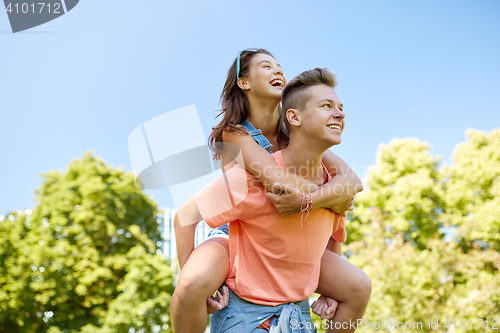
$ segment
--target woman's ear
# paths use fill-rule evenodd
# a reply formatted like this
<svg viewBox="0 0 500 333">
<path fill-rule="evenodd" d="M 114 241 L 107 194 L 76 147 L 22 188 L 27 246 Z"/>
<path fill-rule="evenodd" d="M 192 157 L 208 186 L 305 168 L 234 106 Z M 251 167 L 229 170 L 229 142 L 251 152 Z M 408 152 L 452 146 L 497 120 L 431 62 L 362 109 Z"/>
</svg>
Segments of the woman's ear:
<svg viewBox="0 0 500 333">
<path fill-rule="evenodd" d="M 247 79 L 245 78 L 239 78 L 237 81 L 237 85 L 238 85 L 240 89 L 245 90 L 249 90 L 250 88 L 250 86 Z"/>
<path fill-rule="evenodd" d="M 291 126 L 297 126 L 297 127 L 301 125 L 301 121 L 299 111 L 295 109 L 289 109 L 286 111 L 286 115 L 287 119 Z"/>
</svg>

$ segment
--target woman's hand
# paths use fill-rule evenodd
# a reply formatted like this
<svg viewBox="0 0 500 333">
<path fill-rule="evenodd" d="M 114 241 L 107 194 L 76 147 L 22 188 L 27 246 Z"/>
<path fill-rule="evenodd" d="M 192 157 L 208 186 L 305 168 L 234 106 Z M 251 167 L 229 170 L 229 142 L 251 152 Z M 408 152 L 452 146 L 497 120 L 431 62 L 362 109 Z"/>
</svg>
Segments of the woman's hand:
<svg viewBox="0 0 500 333">
<path fill-rule="evenodd" d="M 228 305 L 229 297 L 228 287 L 224 286 L 223 285 L 223 290 L 222 294 L 218 291 L 216 292 L 216 296 L 211 296 L 211 297 L 207 299 L 207 312 L 208 314 L 212 314 L 224 308 Z"/>
<path fill-rule="evenodd" d="M 318 299 L 318 300 L 313 303 L 311 307 L 313 312 L 317 315 L 321 317 L 321 321 L 322 320 L 329 319 L 327 320 L 333 319 L 334 316 L 338 307 L 338 302 L 335 300 L 329 297 L 321 295 Z"/>
<path fill-rule="evenodd" d="M 271 200 L 277 210 L 284 216 L 295 214 L 300 212 L 302 197 L 302 192 L 297 188 L 279 183 L 275 183 L 273 186 L 273 192 L 266 193 L 267 197 Z"/>
<path fill-rule="evenodd" d="M 267 197 L 271 200 L 277 210 L 284 216 L 295 214 L 300 212 L 302 200 L 302 192 L 298 189 L 292 186 L 286 185 L 279 183 L 275 183 L 273 187 L 273 192 L 266 193 Z M 347 212 L 353 210 L 354 196 L 342 202 L 334 204 L 328 207 L 324 207 L 331 209 L 335 213 L 346 216 Z"/>
</svg>

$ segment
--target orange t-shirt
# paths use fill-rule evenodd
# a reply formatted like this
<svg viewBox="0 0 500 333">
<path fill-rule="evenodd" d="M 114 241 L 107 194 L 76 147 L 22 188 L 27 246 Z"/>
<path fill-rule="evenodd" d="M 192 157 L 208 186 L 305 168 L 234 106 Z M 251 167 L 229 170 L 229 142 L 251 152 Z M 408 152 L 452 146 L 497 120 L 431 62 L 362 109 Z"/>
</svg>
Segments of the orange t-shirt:
<svg viewBox="0 0 500 333">
<path fill-rule="evenodd" d="M 273 306 L 280 304 L 305 300 L 316 290 L 318 285 L 321 259 L 330 237 L 340 242 L 344 242 L 346 238 L 345 217 L 322 208 L 312 210 L 301 226 L 301 213 L 285 216 L 280 214 L 265 194 L 267 190 L 263 184 L 239 165 L 235 165 L 221 177 L 198 192 L 195 196 L 199 211 L 209 226 L 215 228 L 229 222 L 229 241 L 230 267 L 226 281 L 227 285 L 240 297 L 252 303 Z M 279 166 L 286 170 L 280 151 L 272 154 Z M 331 178 L 325 167 L 325 173 Z"/>
</svg>

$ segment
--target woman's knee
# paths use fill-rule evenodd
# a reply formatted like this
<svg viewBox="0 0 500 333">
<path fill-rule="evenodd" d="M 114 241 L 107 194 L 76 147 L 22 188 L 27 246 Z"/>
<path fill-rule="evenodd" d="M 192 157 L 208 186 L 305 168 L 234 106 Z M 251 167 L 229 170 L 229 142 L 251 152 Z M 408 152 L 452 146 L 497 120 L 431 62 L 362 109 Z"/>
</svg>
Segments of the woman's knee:
<svg viewBox="0 0 500 333">
<path fill-rule="evenodd" d="M 204 272 L 189 270 L 187 271 L 183 271 L 180 276 L 177 284 L 175 290 L 178 294 L 179 298 L 180 297 L 198 296 L 207 294 L 209 298 L 210 291 L 207 289 L 211 286 L 210 280 L 211 274 L 208 272 Z"/>
<path fill-rule="evenodd" d="M 364 303 L 368 303 L 371 295 L 372 289 L 372 285 L 371 280 L 367 274 L 360 269 L 356 277 L 353 281 L 352 289 L 353 297 L 356 297 L 359 301 L 363 301 Z"/>
<path fill-rule="evenodd" d="M 177 297 L 179 298 L 191 300 L 204 298 L 205 299 L 211 296 L 214 291 L 222 284 L 227 273 L 229 262 L 228 254 L 224 244 L 224 240 L 227 244 L 227 239 L 223 239 L 221 243 L 216 239 L 212 239 L 204 243 L 194 250 L 181 272 L 176 288 Z"/>
</svg>

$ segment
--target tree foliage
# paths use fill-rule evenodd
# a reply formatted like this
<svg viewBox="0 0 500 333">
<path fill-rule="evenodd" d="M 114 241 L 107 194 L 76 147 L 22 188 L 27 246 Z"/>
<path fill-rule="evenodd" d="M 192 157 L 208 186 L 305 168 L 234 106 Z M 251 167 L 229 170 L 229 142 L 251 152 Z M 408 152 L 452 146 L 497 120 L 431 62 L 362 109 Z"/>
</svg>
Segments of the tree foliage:
<svg viewBox="0 0 500 333">
<path fill-rule="evenodd" d="M 388 145 L 380 145 L 377 157 L 377 164 L 370 168 L 366 181 L 369 189 L 364 191 L 356 197 L 357 208 L 351 220 L 349 231 L 349 241 L 362 239 L 370 229 L 371 209 L 376 206 L 385 216 L 385 236 L 390 238 L 400 235 L 404 240 L 416 245 L 419 249 L 424 249 L 429 239 L 443 236 L 440 230 L 442 223 L 440 213 L 442 211 L 443 191 L 438 174 L 439 159 L 433 157 L 430 153 L 430 146 L 416 139 L 395 139 Z"/>
<path fill-rule="evenodd" d="M 466 249 L 476 246 L 493 248 L 500 252 L 500 128 L 487 134 L 476 130 L 467 131 L 467 141 L 457 146 L 453 155 L 453 165 L 446 168 L 444 172 L 446 191 L 447 214 L 450 224 L 458 226 L 457 233 L 461 242 L 461 246 Z"/>
<path fill-rule="evenodd" d="M 356 210 L 349 216 L 347 253 L 350 261 L 365 271 L 372 278 L 373 292 L 364 319 L 373 322 L 384 320 L 394 322 L 422 322 L 424 331 L 434 331 L 445 330 L 446 320 L 474 320 L 473 330 L 468 326 L 467 331 L 491 332 L 491 319 L 499 320 L 500 308 L 500 234 L 500 129 L 487 133 L 469 129 L 466 142 L 457 145 L 453 157 L 453 164 L 439 168 L 439 159 L 430 155 L 430 146 L 416 139 L 395 139 L 387 145 L 381 145 L 377 157 L 377 165 L 371 168 L 366 180 L 367 189 L 356 198 Z M 428 327 L 429 320 L 440 322 L 439 330 L 434 330 Z M 489 330 L 484 324 L 479 328 L 476 319 L 490 320 Z M 459 326 L 454 332 L 464 332 Z M 449 331 L 453 331 L 454 326 L 450 324 Z M 374 328 L 365 331 L 380 331 Z"/>
<path fill-rule="evenodd" d="M 137 330 L 152 332 L 154 326 L 162 332 L 169 332 L 169 303 L 173 288 L 170 268 L 165 258 L 157 253 L 156 243 L 160 238 L 156 216 L 156 205 L 135 183 L 133 175 L 108 166 L 89 152 L 80 159 L 73 160 L 65 172 L 53 171 L 43 175 L 44 181 L 36 192 L 38 202 L 31 215 L 11 213 L 0 225 L 0 332 L 47 332 L 51 333 L 104 332 L 126 332 Z"/>
<path fill-rule="evenodd" d="M 371 233 L 362 241 L 352 242 L 347 248 L 352 253 L 349 260 L 367 273 L 372 280 L 372 296 L 364 317 L 366 321 L 373 322 L 390 321 L 395 328 L 397 323 L 421 323 L 424 331 L 446 331 L 443 325 L 449 320 L 459 319 L 474 320 L 473 328 L 466 331 L 487 332 L 485 323 L 478 329 L 476 319 L 497 319 L 500 312 L 500 280 L 497 275 L 500 268 L 500 253 L 493 251 L 471 250 L 465 254 L 454 241 L 446 242 L 438 238 L 428 240 L 425 250 L 421 250 L 407 242 L 399 235 L 387 241 L 384 231 L 386 218 L 377 208 L 372 213 Z M 433 330 L 428 327 L 429 319 L 434 323 L 437 319 L 441 324 L 439 330 Z M 362 331 L 373 332 L 380 331 L 380 329 L 368 329 Z"/>
</svg>

